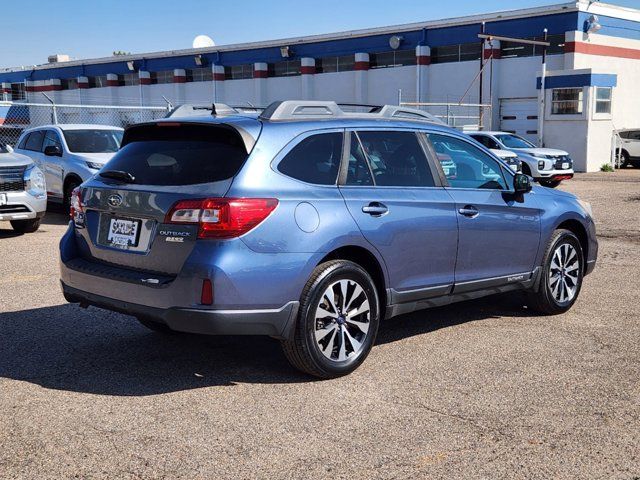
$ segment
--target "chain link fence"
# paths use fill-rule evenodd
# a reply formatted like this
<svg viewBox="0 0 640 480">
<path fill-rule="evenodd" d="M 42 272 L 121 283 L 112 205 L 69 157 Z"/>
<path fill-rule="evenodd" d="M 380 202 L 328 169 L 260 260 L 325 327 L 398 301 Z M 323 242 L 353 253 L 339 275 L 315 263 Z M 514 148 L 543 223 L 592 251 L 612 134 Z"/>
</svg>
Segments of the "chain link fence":
<svg viewBox="0 0 640 480">
<path fill-rule="evenodd" d="M 14 146 L 23 130 L 33 127 L 57 124 L 92 124 L 116 126 L 123 128 L 135 123 L 151 121 L 165 117 L 169 110 L 170 105 L 166 107 L 158 106 L 151 107 L 145 106 L 79 105 L 11 102 L 0 101 L 0 145 Z"/>
<path fill-rule="evenodd" d="M 401 101 L 400 105 L 425 111 L 444 121 L 448 126 L 463 130 L 479 130 L 486 129 L 491 125 L 492 111 L 492 106 L 489 104 L 477 104 L 471 103 L 467 104 L 453 103 L 407 102 Z"/>
</svg>

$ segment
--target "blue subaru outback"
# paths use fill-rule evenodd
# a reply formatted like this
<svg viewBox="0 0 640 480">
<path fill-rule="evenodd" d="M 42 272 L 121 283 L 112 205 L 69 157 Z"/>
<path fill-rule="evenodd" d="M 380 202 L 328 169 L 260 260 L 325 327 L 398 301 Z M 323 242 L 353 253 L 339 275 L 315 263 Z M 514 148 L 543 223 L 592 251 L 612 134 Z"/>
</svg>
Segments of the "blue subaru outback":
<svg viewBox="0 0 640 480">
<path fill-rule="evenodd" d="M 584 276 L 594 269 L 598 248 L 590 206 L 567 193 L 533 185 L 471 138 L 445 126 L 426 113 L 393 106 L 373 108 L 363 113 L 349 111 L 333 102 L 285 101 L 272 104 L 259 115 L 225 110 L 214 115 L 175 117 L 132 126 L 125 132 L 121 151 L 95 176 L 73 192 L 70 225 L 60 244 L 62 289 L 67 300 L 85 307 L 91 305 L 135 316 L 145 327 L 162 332 L 269 335 L 280 340 L 286 356 L 294 366 L 317 377 L 330 378 L 350 373 L 362 363 L 372 348 L 381 320 L 416 310 L 518 289 L 526 291 L 530 307 L 547 315 L 566 312 L 578 298 Z"/>
</svg>

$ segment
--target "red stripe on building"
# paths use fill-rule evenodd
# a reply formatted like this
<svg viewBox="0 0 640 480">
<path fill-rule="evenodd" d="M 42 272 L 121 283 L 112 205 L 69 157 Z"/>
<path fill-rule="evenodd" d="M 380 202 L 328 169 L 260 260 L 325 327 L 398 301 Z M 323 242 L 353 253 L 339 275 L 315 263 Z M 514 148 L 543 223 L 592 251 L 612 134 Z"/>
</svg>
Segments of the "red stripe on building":
<svg viewBox="0 0 640 480">
<path fill-rule="evenodd" d="M 492 53 L 494 59 L 500 59 L 501 57 L 501 50 L 499 49 L 485 49 L 484 52 L 484 59 L 486 60 L 490 58 Z"/>
<path fill-rule="evenodd" d="M 577 53 L 593 55 L 614 57 L 619 58 L 636 59 L 640 60 L 640 50 L 620 47 L 591 44 L 580 42 L 566 42 L 564 49 L 565 53 Z"/>
<path fill-rule="evenodd" d="M 224 81 L 225 79 L 225 74 L 223 73 L 214 73 L 213 76 L 213 80 L 216 81 Z"/>
<path fill-rule="evenodd" d="M 254 78 L 268 78 L 268 71 L 266 70 L 254 70 Z"/>
<path fill-rule="evenodd" d="M 173 79 L 173 83 L 186 83 L 186 76 L 174 76 Z"/>
<path fill-rule="evenodd" d="M 151 78 L 145 77 L 141 77 L 140 80 L 140 84 L 143 85 L 150 85 L 151 83 Z"/>
<path fill-rule="evenodd" d="M 306 75 L 311 75 L 316 73 L 316 67 L 314 66 L 301 66 L 301 74 Z"/>
<path fill-rule="evenodd" d="M 89 83 L 78 83 L 78 88 L 81 89 L 88 89 L 89 87 Z"/>
<path fill-rule="evenodd" d="M 421 55 L 416 57 L 417 63 L 417 65 L 426 66 L 430 65 L 431 63 L 431 56 L 425 56 Z"/>
<path fill-rule="evenodd" d="M 357 61 L 354 66 L 354 70 L 358 71 L 362 71 L 369 70 L 370 64 L 368 61 Z"/>
<path fill-rule="evenodd" d="M 109 87 L 115 87 L 120 86 L 120 84 L 118 80 L 107 80 L 106 82 L 106 86 Z M 78 84 L 79 88 L 81 88 L 80 85 L 82 84 Z"/>
</svg>

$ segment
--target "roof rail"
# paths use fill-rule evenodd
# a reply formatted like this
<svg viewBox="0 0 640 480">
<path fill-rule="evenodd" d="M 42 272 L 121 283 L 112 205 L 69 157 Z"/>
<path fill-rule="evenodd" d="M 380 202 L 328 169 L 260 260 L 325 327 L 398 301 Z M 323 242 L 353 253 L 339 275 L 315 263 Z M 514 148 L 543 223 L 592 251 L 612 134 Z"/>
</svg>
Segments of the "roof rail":
<svg viewBox="0 0 640 480">
<path fill-rule="evenodd" d="M 447 124 L 429 113 L 421 110 L 391 105 L 380 106 L 374 105 L 350 104 L 341 104 L 346 107 L 361 107 L 368 108 L 369 112 L 345 112 L 340 105 L 332 101 L 309 101 L 287 100 L 274 102 L 265 109 L 260 116 L 261 120 L 276 121 L 309 120 L 339 118 L 399 119 L 403 120 L 420 121 L 445 125 Z"/>
</svg>

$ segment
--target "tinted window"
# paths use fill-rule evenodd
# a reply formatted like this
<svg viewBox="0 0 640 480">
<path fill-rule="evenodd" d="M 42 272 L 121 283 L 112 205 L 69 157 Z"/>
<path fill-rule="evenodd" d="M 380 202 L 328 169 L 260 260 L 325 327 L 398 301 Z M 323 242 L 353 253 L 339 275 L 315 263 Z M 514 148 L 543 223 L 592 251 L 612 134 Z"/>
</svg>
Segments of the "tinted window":
<svg viewBox="0 0 640 480">
<path fill-rule="evenodd" d="M 44 131 L 39 130 L 34 132 L 30 133 L 25 143 L 24 149 L 34 151 L 41 151 L 44 137 Z"/>
<path fill-rule="evenodd" d="M 505 147 L 510 148 L 535 148 L 535 146 L 521 137 L 511 134 L 503 134 L 501 135 L 496 135 L 496 137 Z"/>
<path fill-rule="evenodd" d="M 97 129 L 95 130 L 63 130 L 65 139 L 70 152 L 79 153 L 112 153 L 117 152 L 122 141 L 123 132 L 119 130 L 107 130 Z"/>
<path fill-rule="evenodd" d="M 374 178 L 375 184 L 379 186 L 412 186 L 425 187 L 434 186 L 434 180 L 432 176 L 423 150 L 415 133 L 410 132 L 378 131 L 357 132 L 366 155 Z"/>
<path fill-rule="evenodd" d="M 507 189 L 499 163 L 469 142 L 453 137 L 435 134 L 429 134 L 429 138 L 451 187 L 460 188 L 487 189 Z"/>
<path fill-rule="evenodd" d="M 350 152 L 347 176 L 346 185 L 373 185 L 373 181 L 369 167 L 361 145 L 359 140 L 355 133 L 351 133 L 351 139 Z"/>
<path fill-rule="evenodd" d="M 153 185 L 186 185 L 215 182 L 231 178 L 237 173 L 248 156 L 242 139 L 233 129 L 223 127 L 182 124 L 177 126 L 158 127 L 157 125 L 134 127 L 127 131 L 122 149 L 106 164 L 105 170 L 121 170 L 134 175 L 136 184 Z"/>
<path fill-rule="evenodd" d="M 288 176 L 305 182 L 323 185 L 332 185 L 336 183 L 342 152 L 342 133 L 327 133 L 309 136 L 295 146 L 278 165 L 278 170 Z"/>
<path fill-rule="evenodd" d="M 57 147 L 62 148 L 59 136 L 55 131 L 51 130 L 47 130 L 45 134 L 43 145 L 42 147 L 44 152 L 45 148 L 52 145 Z"/>
<path fill-rule="evenodd" d="M 490 137 L 482 135 L 472 135 L 470 136 L 483 145 L 487 148 L 492 149 L 500 149 L 500 146 Z"/>
</svg>

